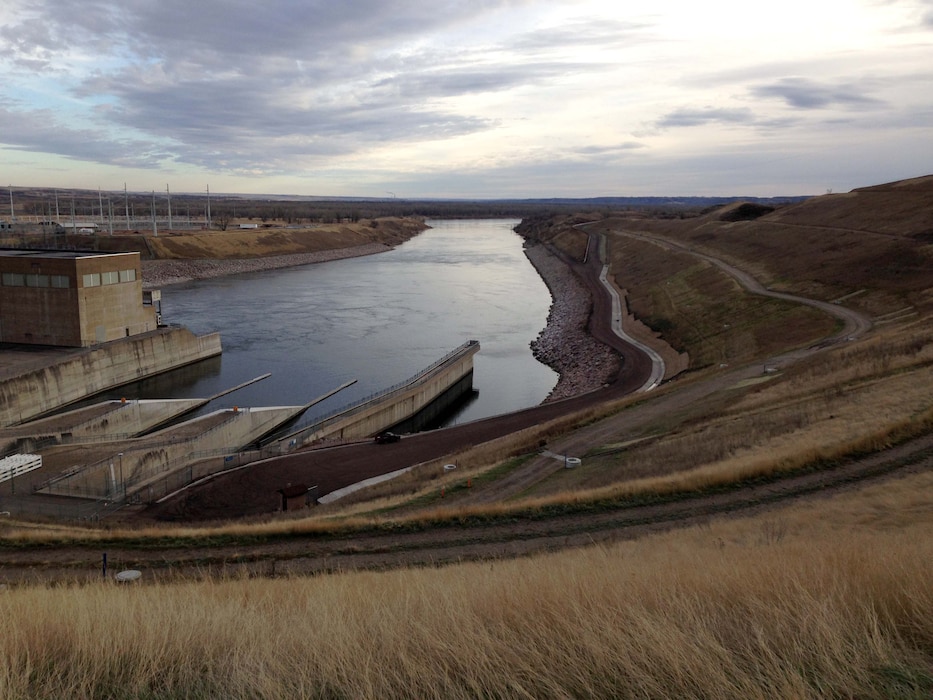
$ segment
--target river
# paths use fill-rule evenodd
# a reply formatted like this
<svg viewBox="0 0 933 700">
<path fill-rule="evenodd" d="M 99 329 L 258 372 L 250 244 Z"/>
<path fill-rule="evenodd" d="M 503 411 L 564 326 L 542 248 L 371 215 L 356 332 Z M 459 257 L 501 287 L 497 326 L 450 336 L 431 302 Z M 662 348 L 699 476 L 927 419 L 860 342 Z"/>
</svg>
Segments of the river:
<svg viewBox="0 0 933 700">
<path fill-rule="evenodd" d="M 521 238 L 511 230 L 517 220 L 430 220 L 430 229 L 392 250 L 378 255 L 171 285 L 161 290 L 164 321 L 185 326 L 197 333 L 221 332 L 223 356 L 111 393 L 129 398 L 163 397 L 207 397 L 270 371 L 271 377 L 213 402 L 209 407 L 302 405 L 351 380 L 357 383 L 308 411 L 309 416 L 321 414 L 405 380 L 469 339 L 479 340 L 481 349 L 474 362 L 474 398 L 448 419 L 448 424 L 496 415 L 541 403 L 557 381 L 557 374 L 534 359 L 528 346 L 545 325 L 551 300 L 548 290 L 523 253 Z"/>
</svg>

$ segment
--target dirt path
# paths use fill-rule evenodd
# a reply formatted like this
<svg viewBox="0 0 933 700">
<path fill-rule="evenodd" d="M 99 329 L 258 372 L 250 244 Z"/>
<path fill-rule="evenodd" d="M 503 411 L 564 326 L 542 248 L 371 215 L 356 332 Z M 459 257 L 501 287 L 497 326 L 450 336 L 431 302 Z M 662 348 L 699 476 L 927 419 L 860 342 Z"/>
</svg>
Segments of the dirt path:
<svg viewBox="0 0 933 700">
<path fill-rule="evenodd" d="M 778 367 L 786 365 L 818 352 L 830 345 L 861 336 L 872 328 L 871 321 L 863 315 L 846 307 L 766 289 L 748 273 L 712 256 L 694 250 L 687 246 L 653 234 L 616 230 L 615 233 L 646 241 L 669 248 L 674 248 L 714 264 L 739 282 L 748 292 L 813 306 L 841 320 L 844 328 L 835 335 L 809 347 L 797 349 L 768 359 L 763 362 L 724 371 L 658 396 L 649 396 L 637 411 L 626 411 L 575 431 L 549 445 L 550 455 L 541 455 L 529 461 L 505 477 L 458 500 L 462 504 L 489 503 L 515 497 L 564 468 L 564 462 L 552 455 L 581 456 L 594 447 L 610 441 L 621 442 L 641 437 L 643 429 L 663 416 L 673 414 L 745 379 L 761 375 L 763 365 Z M 579 228 L 586 231 L 587 225 L 582 223 Z"/>
</svg>

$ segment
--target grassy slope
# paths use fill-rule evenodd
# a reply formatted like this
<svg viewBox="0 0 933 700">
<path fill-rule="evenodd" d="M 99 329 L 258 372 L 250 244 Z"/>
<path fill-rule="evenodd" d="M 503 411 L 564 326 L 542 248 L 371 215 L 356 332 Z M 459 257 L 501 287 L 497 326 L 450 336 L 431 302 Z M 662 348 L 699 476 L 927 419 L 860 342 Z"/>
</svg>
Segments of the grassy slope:
<svg viewBox="0 0 933 700">
<path fill-rule="evenodd" d="M 4 698 L 187 697 L 271 698 L 286 697 L 646 697 L 803 697 L 922 698 L 933 692 L 933 549 L 931 543 L 933 481 L 928 473 L 828 501 L 795 507 L 763 518 L 712 524 L 642 540 L 518 560 L 456 565 L 444 568 L 292 579 L 207 581 L 166 587 L 113 585 L 7 590 L 0 597 L 0 617 L 8 623 L 1 641 L 0 693 Z"/>
<path fill-rule="evenodd" d="M 933 309 L 933 176 L 814 198 L 802 203 L 777 210 L 753 221 L 731 222 L 720 221 L 721 211 L 714 211 L 696 219 L 655 221 L 617 221 L 617 225 L 668 235 L 727 259 L 738 260 L 766 285 L 828 301 L 852 294 L 845 302 L 870 314 L 880 315 L 911 307 L 923 314 Z"/>
</svg>

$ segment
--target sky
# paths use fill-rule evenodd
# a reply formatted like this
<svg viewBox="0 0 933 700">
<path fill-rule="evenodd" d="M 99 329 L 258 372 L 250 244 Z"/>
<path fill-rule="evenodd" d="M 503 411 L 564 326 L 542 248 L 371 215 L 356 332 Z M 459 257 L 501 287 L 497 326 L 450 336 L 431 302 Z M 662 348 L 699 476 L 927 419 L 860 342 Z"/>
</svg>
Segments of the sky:
<svg viewBox="0 0 933 700">
<path fill-rule="evenodd" d="M 459 0 L 4 0 L 0 7 L 0 178 L 3 185 L 145 191 L 238 193 L 416 198 L 478 198 L 700 195 L 767 196 L 821 194 L 933 173 L 933 0 L 707 0 L 597 1 Z"/>
</svg>

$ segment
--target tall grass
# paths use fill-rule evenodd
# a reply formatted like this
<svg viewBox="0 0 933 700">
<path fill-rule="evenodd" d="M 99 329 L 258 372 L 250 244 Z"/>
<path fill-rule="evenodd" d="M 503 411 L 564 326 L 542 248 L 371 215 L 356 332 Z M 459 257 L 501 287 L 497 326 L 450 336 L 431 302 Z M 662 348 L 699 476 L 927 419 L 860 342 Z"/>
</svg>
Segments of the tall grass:
<svg viewBox="0 0 933 700">
<path fill-rule="evenodd" d="M 933 548 L 929 474 L 901 484 L 896 503 L 912 503 L 911 517 L 857 523 L 864 496 L 854 496 L 833 515 L 849 526 L 841 533 L 818 506 L 756 520 L 712 525 L 649 539 L 525 559 L 435 569 L 337 575 L 310 579 L 230 580 L 163 586 L 99 586 L 11 589 L 0 592 L 0 616 L 6 632 L 0 638 L 0 696 L 7 698 L 347 697 L 360 698 L 429 697 L 687 697 L 706 698 L 927 697 L 933 690 Z"/>
</svg>

